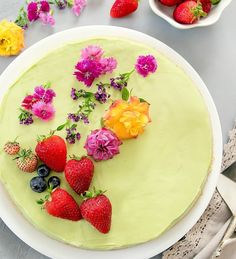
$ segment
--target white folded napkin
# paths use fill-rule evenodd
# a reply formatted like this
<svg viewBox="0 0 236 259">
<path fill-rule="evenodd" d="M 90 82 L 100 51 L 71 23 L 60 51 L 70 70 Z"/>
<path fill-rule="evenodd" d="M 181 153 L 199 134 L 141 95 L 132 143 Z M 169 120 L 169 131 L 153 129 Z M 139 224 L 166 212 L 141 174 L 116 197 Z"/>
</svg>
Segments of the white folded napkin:
<svg viewBox="0 0 236 259">
<path fill-rule="evenodd" d="M 175 244 L 164 252 L 162 258 L 163 259 L 209 259 L 219 243 L 225 232 L 229 223 L 229 218 L 231 217 L 231 213 L 229 209 L 224 201 L 216 189 L 215 192 L 207 208 L 199 220 L 187 234 Z M 236 121 L 233 129 L 230 131 L 228 143 L 224 147 L 224 151 L 222 165 L 222 171 L 233 163 L 236 159 Z M 234 241 L 233 239 L 228 241 L 226 245 L 224 245 L 222 254 L 218 259 L 231 259 L 236 258 L 236 238 Z"/>
</svg>

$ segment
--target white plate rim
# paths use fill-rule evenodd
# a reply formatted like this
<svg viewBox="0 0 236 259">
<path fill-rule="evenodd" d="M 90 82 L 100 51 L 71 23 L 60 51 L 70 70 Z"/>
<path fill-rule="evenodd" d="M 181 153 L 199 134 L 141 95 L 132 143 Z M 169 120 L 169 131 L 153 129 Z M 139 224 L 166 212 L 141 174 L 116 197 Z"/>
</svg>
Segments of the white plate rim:
<svg viewBox="0 0 236 259">
<path fill-rule="evenodd" d="M 82 249 L 74 247 L 53 239 L 42 233 L 31 225 L 23 216 L 11 200 L 1 182 L 0 183 L 0 216 L 7 226 L 22 240 L 30 246 L 41 253 L 52 258 L 65 259 L 69 258 L 73 259 L 76 258 L 91 259 L 95 256 L 99 259 L 107 259 L 112 257 L 114 259 L 140 259 L 149 258 L 160 253 L 178 241 L 198 220 L 206 208 L 212 196 L 215 189 L 220 171 L 222 155 L 222 138 L 220 120 L 215 105 L 207 88 L 201 78 L 189 63 L 175 51 L 160 41 L 143 33 L 133 30 L 120 27 L 97 25 L 91 25 L 71 29 L 60 32 L 43 39 L 26 50 L 13 61 L 5 70 L 0 77 L 0 85 L 2 86 L 0 92 L 0 103 L 4 94 L 8 88 L 28 67 L 32 65 L 44 55 L 53 50 L 65 44 L 93 37 L 119 37 L 140 42 L 156 49 L 172 60 L 184 70 L 195 83 L 205 100 L 209 112 L 213 130 L 213 155 L 214 157 L 211 171 L 208 177 L 201 196 L 193 207 L 179 222 L 158 238 L 143 244 L 123 249 L 107 251 L 96 251 Z"/>
</svg>

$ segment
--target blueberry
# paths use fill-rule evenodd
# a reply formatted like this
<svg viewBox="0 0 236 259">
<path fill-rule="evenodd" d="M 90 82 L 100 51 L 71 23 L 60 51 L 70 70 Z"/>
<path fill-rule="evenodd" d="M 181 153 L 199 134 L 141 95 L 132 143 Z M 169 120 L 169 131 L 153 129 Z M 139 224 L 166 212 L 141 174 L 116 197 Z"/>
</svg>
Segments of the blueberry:
<svg viewBox="0 0 236 259">
<path fill-rule="evenodd" d="M 47 188 L 47 184 L 44 178 L 39 176 L 35 176 L 37 177 L 33 177 L 30 182 L 30 186 L 33 191 L 36 192 L 40 193 L 46 190 Z"/>
<path fill-rule="evenodd" d="M 38 175 L 42 177 L 47 177 L 49 174 L 51 170 L 49 167 L 44 164 L 43 164 L 39 166 L 37 170 Z"/>
<path fill-rule="evenodd" d="M 57 176 L 53 176 L 49 178 L 48 181 L 48 185 L 49 187 L 52 186 L 51 188 L 53 189 L 59 186 L 60 186 L 60 180 Z"/>
</svg>

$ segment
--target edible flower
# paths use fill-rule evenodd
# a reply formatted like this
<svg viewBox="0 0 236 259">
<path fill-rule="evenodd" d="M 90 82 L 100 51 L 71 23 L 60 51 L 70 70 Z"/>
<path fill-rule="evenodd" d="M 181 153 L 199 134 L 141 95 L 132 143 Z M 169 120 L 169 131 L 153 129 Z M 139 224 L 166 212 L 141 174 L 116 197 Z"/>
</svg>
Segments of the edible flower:
<svg viewBox="0 0 236 259">
<path fill-rule="evenodd" d="M 24 47 L 24 30 L 20 27 L 14 23 L 6 20 L 2 20 L 0 23 L 0 56 L 5 56 L 18 55 L 20 52 Z"/>
<path fill-rule="evenodd" d="M 74 0 L 74 3 L 72 9 L 73 13 L 77 16 L 79 16 L 83 10 L 86 6 L 87 5 L 87 1 L 85 0 Z"/>
<path fill-rule="evenodd" d="M 98 129 L 91 132 L 91 134 L 87 137 L 86 142 L 84 147 L 87 151 L 88 155 L 91 156 L 97 161 L 107 160 L 112 158 L 117 154 L 119 154 L 119 147 L 122 143 L 114 133 L 108 129 L 102 128 L 103 129 Z"/>
<path fill-rule="evenodd" d="M 34 103 L 32 107 L 32 110 L 33 114 L 42 120 L 47 121 L 51 120 L 54 117 L 55 111 L 52 104 L 43 102 L 44 101 L 39 101 L 35 103 Z"/>
<path fill-rule="evenodd" d="M 134 138 L 143 133 L 146 126 L 151 120 L 149 116 L 149 104 L 138 97 L 132 96 L 128 102 L 123 100 L 117 100 L 111 105 L 109 109 L 105 114 L 103 118 L 104 126 L 112 131 L 116 134 L 119 139 L 127 139 Z"/>
<path fill-rule="evenodd" d="M 147 56 L 139 56 L 136 63 L 135 68 L 136 70 L 141 76 L 146 77 L 151 73 L 153 73 L 157 70 L 158 64 L 157 66 L 157 62 L 154 56 L 150 55 L 145 55 Z"/>
</svg>

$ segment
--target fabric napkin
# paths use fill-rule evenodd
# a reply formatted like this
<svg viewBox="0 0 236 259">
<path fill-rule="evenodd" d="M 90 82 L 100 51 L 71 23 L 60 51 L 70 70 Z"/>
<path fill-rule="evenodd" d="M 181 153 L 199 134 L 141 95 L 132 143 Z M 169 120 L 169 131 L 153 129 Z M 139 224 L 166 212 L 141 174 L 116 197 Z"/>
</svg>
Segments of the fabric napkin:
<svg viewBox="0 0 236 259">
<path fill-rule="evenodd" d="M 216 189 L 212 198 L 208 206 L 203 214 L 196 224 L 192 228 L 188 233 L 175 244 L 163 253 L 162 259 L 209 259 L 219 243 L 225 232 L 229 223 L 229 218 L 231 217 L 231 213 L 229 209 L 217 190 Z M 229 133 L 229 138 L 227 144 L 225 144 L 224 149 L 222 164 L 222 171 L 233 163 L 236 159 L 236 121 L 233 128 Z M 231 239 L 224 248 L 224 253 L 228 257 L 224 257 L 224 259 L 236 258 L 236 241 Z M 223 259 L 223 254 L 222 255 L 219 259 Z"/>
</svg>

